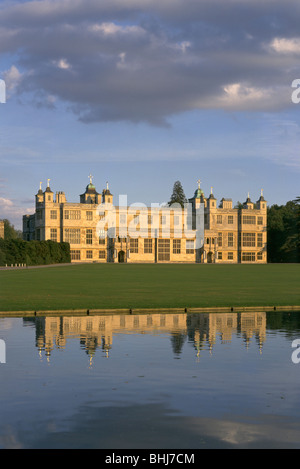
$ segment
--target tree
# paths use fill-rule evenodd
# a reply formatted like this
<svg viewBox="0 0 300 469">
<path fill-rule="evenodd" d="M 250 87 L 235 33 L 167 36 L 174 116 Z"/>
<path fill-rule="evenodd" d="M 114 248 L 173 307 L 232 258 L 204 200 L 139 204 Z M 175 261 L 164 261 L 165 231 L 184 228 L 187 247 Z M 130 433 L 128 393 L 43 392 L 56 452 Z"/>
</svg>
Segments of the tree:
<svg viewBox="0 0 300 469">
<path fill-rule="evenodd" d="M 22 238 L 22 233 L 20 230 L 16 230 L 13 225 L 12 225 L 8 219 L 4 219 L 4 238 L 7 239 L 11 239 Z"/>
<path fill-rule="evenodd" d="M 176 181 L 174 184 L 173 188 L 173 192 L 169 201 L 168 204 L 170 206 L 175 203 L 180 204 L 182 208 L 183 206 L 184 208 L 184 204 L 187 203 L 187 199 L 184 192 L 182 185 L 180 181 Z"/>
<path fill-rule="evenodd" d="M 297 197 L 294 201 L 290 201 L 283 205 L 282 206 L 274 205 L 268 208 L 268 215 L 267 230 L 268 240 L 267 244 L 268 248 L 268 262 L 300 262 L 300 197 Z"/>
</svg>

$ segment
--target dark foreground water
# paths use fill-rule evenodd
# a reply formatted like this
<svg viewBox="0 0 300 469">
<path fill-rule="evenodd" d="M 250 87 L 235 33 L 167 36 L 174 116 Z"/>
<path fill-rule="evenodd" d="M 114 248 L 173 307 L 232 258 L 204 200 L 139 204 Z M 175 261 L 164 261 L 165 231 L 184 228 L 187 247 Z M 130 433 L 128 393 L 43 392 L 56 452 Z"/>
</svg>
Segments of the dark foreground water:
<svg viewBox="0 0 300 469">
<path fill-rule="evenodd" d="M 256 313 L 116 315 L 73 317 L 0 318 L 1 359 L 6 363 L 0 363 L 0 448 L 102 448 L 107 449 L 172 448 L 176 449 L 219 448 L 300 448 L 300 351 L 292 347 L 293 340 L 300 338 L 300 313 Z"/>
</svg>

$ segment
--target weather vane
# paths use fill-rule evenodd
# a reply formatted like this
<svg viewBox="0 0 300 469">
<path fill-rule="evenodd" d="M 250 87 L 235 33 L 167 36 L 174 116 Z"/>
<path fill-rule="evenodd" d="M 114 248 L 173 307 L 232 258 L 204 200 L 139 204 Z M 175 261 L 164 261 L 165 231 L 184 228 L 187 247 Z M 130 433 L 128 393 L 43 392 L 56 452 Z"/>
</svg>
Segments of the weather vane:
<svg viewBox="0 0 300 469">
<path fill-rule="evenodd" d="M 88 176 L 90 180 L 90 184 L 92 184 L 92 182 L 93 176 L 91 174 Z"/>
</svg>

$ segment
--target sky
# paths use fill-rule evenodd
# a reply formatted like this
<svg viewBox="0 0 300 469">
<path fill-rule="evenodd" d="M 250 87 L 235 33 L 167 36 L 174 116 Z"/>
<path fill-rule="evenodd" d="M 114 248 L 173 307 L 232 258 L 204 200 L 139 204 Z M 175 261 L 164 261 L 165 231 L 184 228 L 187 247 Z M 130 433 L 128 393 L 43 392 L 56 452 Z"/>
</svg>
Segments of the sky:
<svg viewBox="0 0 300 469">
<path fill-rule="evenodd" d="M 128 203 L 164 203 L 170 199 L 175 180 L 181 182 L 187 199 L 192 197 L 199 178 L 205 195 L 209 195 L 211 187 L 216 198 L 231 197 L 234 203 L 246 201 L 248 194 L 255 203 L 262 190 L 268 205 L 284 204 L 300 195 L 300 104 L 293 98 L 298 89 L 293 82 L 300 78 L 300 4 L 298 0 L 158 0 L 58 0 L 12 1 L 0 0 L 0 78 L 6 85 L 6 101 L 0 104 L 0 218 L 8 218 L 17 229 L 22 229 L 22 214 L 34 213 L 34 196 L 41 185 L 45 189 L 49 178 L 52 191 L 65 191 L 68 202 L 78 202 L 92 174 L 97 191 L 102 192 L 108 181 L 116 206 L 120 195 L 126 195 Z"/>
</svg>

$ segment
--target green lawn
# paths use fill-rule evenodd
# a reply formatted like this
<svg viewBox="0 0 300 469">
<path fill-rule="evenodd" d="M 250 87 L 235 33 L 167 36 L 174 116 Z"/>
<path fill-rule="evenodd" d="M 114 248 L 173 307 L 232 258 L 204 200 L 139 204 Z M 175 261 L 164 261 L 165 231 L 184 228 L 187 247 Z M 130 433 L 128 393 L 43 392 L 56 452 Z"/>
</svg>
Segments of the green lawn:
<svg viewBox="0 0 300 469">
<path fill-rule="evenodd" d="M 93 264 L 89 265 L 80 265 L 0 271 L 0 311 L 63 310 L 70 309 L 163 308 L 241 306 L 291 306 L 300 305 L 300 264 L 236 265 L 172 265 L 152 264 L 148 265 L 126 264 Z"/>
</svg>

